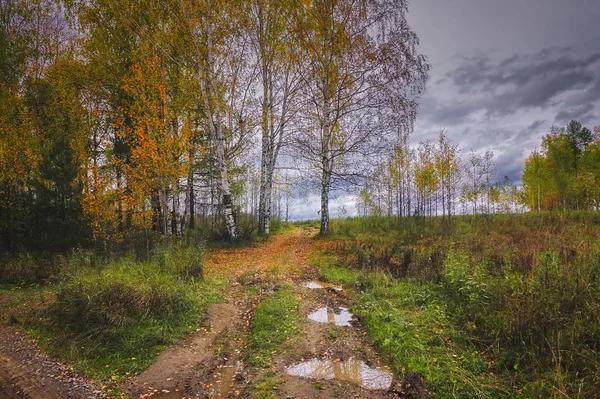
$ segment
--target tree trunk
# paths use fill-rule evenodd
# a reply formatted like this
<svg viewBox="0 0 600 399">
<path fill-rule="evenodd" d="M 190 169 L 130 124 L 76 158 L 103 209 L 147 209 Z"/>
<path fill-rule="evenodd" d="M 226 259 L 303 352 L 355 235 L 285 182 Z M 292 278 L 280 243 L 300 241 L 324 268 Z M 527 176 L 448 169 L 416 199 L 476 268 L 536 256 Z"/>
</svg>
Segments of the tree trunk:
<svg viewBox="0 0 600 399">
<path fill-rule="evenodd" d="M 168 194 L 166 189 L 161 189 L 158 194 L 159 198 L 160 210 L 162 221 L 162 228 L 164 237 L 168 242 L 169 232 L 169 219 L 168 198 Z"/>
<path fill-rule="evenodd" d="M 331 171 L 328 166 L 323 168 L 322 175 L 322 179 L 321 208 L 321 214 L 320 235 L 326 235 L 329 231 L 329 212 L 328 207 L 329 197 L 331 178 Z"/>
<path fill-rule="evenodd" d="M 205 76 L 200 79 L 205 108 L 208 115 L 209 123 L 209 128 L 214 147 L 214 150 L 217 162 L 218 174 L 217 183 L 219 191 L 222 197 L 222 203 L 224 211 L 224 216 L 227 232 L 231 241 L 238 239 L 237 229 L 232 200 L 232 196 L 230 184 L 228 178 L 228 171 L 225 153 L 226 141 L 222 126 L 220 108 L 218 102 L 210 89 L 209 76 Z M 209 94 L 214 104 L 209 101 Z"/>
</svg>

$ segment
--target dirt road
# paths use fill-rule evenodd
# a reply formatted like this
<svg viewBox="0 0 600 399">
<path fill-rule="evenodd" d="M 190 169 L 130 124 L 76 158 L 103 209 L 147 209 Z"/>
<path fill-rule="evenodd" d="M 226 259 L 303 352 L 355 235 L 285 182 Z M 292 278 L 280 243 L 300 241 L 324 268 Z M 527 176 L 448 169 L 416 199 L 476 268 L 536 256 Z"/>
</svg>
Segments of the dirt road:
<svg viewBox="0 0 600 399">
<path fill-rule="evenodd" d="M 229 285 L 225 302 L 209 306 L 206 328 L 199 329 L 185 339 L 162 352 L 147 370 L 125 382 L 124 387 L 131 398 L 174 398 L 195 397 L 202 398 L 257 397 L 257 385 L 267 374 L 273 386 L 267 397 L 288 398 L 306 398 L 355 397 L 380 398 L 393 396 L 388 390 L 394 376 L 383 367 L 382 360 L 370 346 L 360 322 L 350 316 L 343 325 L 335 326 L 339 311 L 352 307 L 352 301 L 343 290 L 331 288 L 308 288 L 307 283 L 319 279 L 319 271 L 309 263 L 309 254 L 314 250 L 312 237 L 315 231 L 297 228 L 291 231 L 274 236 L 271 240 L 249 247 L 210 251 L 206 257 L 205 273 L 210 276 L 221 276 L 227 278 Z M 37 349 L 28 335 L 14 328 L 0 328 L 0 398 L 98 398 L 104 395 L 91 382 L 79 377 Z M 304 319 L 302 331 L 285 351 L 276 355 L 270 370 L 245 366 L 242 356 L 252 324 L 252 314 L 258 303 L 285 285 L 300 304 L 300 317 Z M 318 315 L 325 315 L 324 322 L 319 322 Z"/>
</svg>

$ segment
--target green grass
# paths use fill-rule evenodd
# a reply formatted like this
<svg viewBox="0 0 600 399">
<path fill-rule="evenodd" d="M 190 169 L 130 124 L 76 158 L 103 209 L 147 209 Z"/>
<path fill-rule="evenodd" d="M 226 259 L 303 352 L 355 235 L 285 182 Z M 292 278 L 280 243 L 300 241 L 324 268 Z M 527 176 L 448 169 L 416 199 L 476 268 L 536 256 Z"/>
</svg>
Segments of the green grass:
<svg viewBox="0 0 600 399">
<path fill-rule="evenodd" d="M 222 300 L 222 282 L 212 280 L 185 284 L 177 283 L 163 275 L 153 282 L 151 277 L 142 275 L 128 281 L 123 285 L 134 284 L 140 288 L 139 295 L 145 295 L 148 300 L 141 303 L 139 308 L 126 310 L 111 308 L 107 296 L 102 297 L 102 292 L 112 291 L 115 300 L 125 300 L 131 306 L 135 307 L 132 300 L 135 294 L 127 298 L 122 287 L 92 277 L 87 284 L 98 284 L 97 292 L 91 292 L 88 285 L 77 291 L 75 283 L 59 287 L 57 301 L 51 306 L 48 318 L 40 322 L 34 321 L 26 324 L 38 338 L 42 347 L 57 357 L 72 364 L 75 369 L 96 380 L 109 381 L 114 378 L 121 379 L 132 373 L 140 372 L 146 369 L 158 353 L 202 325 L 207 305 Z M 86 304 L 77 304 L 83 295 L 91 294 Z M 152 292 L 154 287 L 162 292 L 157 298 Z M 65 298 L 65 290 L 74 290 Z"/>
<path fill-rule="evenodd" d="M 511 390 L 507 378 L 499 379 L 495 371 L 481 354 L 479 348 L 471 343 L 468 336 L 453 325 L 438 291 L 440 287 L 430 284 L 420 284 L 411 282 L 391 281 L 379 275 L 364 277 L 361 284 L 365 289 L 359 297 L 358 313 L 363 316 L 370 336 L 376 346 L 391 359 L 394 370 L 400 375 L 415 373 L 421 375 L 432 389 L 436 396 L 442 398 L 464 398 L 503 397 L 508 395 Z"/>
<path fill-rule="evenodd" d="M 20 321 L 21 325 L 31 331 L 38 339 L 41 347 L 60 360 L 71 364 L 76 370 L 106 386 L 106 392 L 110 395 L 119 395 L 118 384 L 133 373 L 141 372 L 149 366 L 157 354 L 168 346 L 202 326 L 208 304 L 222 301 L 226 287 L 226 280 L 222 278 L 201 279 L 202 259 L 199 247 L 187 248 L 181 245 L 156 251 L 150 261 L 140 262 L 133 257 L 124 257 L 106 264 L 88 265 L 75 257 L 67 260 L 56 284 L 45 287 L 44 291 L 55 293 L 55 299 Z M 19 295 L 31 295 L 28 290 L 21 289 Z"/>
<path fill-rule="evenodd" d="M 247 364 L 258 367 L 269 367 L 274 356 L 278 352 L 284 349 L 287 341 L 300 331 L 301 323 L 301 318 L 299 312 L 299 305 L 296 299 L 289 291 L 284 289 L 277 292 L 267 299 L 257 305 L 253 316 L 247 349 L 244 355 L 245 360 Z"/>
<path fill-rule="evenodd" d="M 277 389 L 278 385 L 282 384 L 285 380 L 281 378 L 277 378 L 274 372 L 269 370 L 262 375 L 257 381 L 254 387 L 256 391 L 256 399 L 275 399 L 277 396 Z"/>
<path fill-rule="evenodd" d="M 349 287 L 355 284 L 361 272 L 345 267 L 339 266 L 336 256 L 329 254 L 319 253 L 315 253 L 310 256 L 310 262 L 319 268 L 321 273 L 325 280 L 333 284 L 340 284 Z"/>
<path fill-rule="evenodd" d="M 512 397 L 519 392 L 526 397 L 571 398 L 594 397 L 600 386 L 600 294 L 600 212 L 544 213 L 539 214 L 458 216 L 449 223 L 439 218 L 357 218 L 331 221 L 332 235 L 320 243 L 324 253 L 313 256 L 313 260 L 327 280 L 353 289 L 360 306 L 355 311 L 363 315 L 369 332 L 377 346 L 391 358 L 396 371 L 420 374 L 440 397 Z"/>
</svg>

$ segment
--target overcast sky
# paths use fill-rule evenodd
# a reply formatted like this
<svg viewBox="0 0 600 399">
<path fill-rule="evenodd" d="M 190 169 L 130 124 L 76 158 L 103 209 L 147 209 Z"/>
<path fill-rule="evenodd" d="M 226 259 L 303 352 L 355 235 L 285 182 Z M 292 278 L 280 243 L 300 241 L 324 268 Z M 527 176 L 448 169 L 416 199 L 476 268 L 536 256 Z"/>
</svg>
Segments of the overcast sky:
<svg viewBox="0 0 600 399">
<path fill-rule="evenodd" d="M 495 152 L 499 181 L 507 174 L 514 183 L 520 181 L 524 161 L 531 151 L 540 145 L 542 136 L 552 125 L 563 126 L 572 118 L 589 127 L 600 124 L 600 0 L 413 0 L 409 6 L 408 21 L 421 40 L 421 52 L 427 56 L 432 67 L 426 93 L 421 100 L 420 111 L 412 138 L 414 144 L 425 138 L 433 137 L 440 127 L 446 128 L 450 137 L 459 144 L 464 155 L 471 148 L 483 151 L 489 148 Z"/>
<path fill-rule="evenodd" d="M 552 125 L 563 126 L 572 118 L 590 128 L 600 123 L 600 0 L 412 0 L 409 6 L 408 22 L 421 40 L 420 52 L 428 57 L 431 68 L 426 94 L 421 99 L 420 111 L 411 141 L 416 146 L 420 140 L 436 137 L 439 128 L 445 128 L 450 138 L 459 145 L 464 156 L 472 148 L 477 151 L 493 150 L 496 156 L 497 179 L 501 181 L 506 174 L 515 183 L 519 183 L 524 162 L 531 151 L 540 146 L 541 138 Z M 316 218 L 319 207 L 319 195 L 311 195 L 304 200 L 297 200 L 292 213 L 295 218 Z M 351 215 L 355 213 L 353 197 L 338 195 L 331 201 L 330 212 L 336 217 L 342 204 Z"/>
</svg>

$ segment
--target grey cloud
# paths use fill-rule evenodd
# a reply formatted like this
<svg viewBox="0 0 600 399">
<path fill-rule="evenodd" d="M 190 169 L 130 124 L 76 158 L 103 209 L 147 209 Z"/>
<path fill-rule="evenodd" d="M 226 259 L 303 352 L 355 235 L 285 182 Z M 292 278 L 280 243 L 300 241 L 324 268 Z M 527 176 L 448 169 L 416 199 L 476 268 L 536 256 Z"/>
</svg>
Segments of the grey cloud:
<svg viewBox="0 0 600 399">
<path fill-rule="evenodd" d="M 536 120 L 527 127 L 526 132 L 534 132 L 538 130 L 545 122 L 545 120 Z"/>
<path fill-rule="evenodd" d="M 592 112 L 595 106 L 591 103 L 586 103 L 567 110 L 562 110 L 558 112 L 555 118 L 555 123 L 562 125 L 567 124 L 571 119 L 576 119 L 583 123 L 586 123 L 582 120 L 587 119 L 591 116 L 591 110 Z"/>
<path fill-rule="evenodd" d="M 464 58 L 462 64 L 446 74 L 456 91 L 464 95 L 481 96 L 486 94 L 485 100 L 472 103 L 478 108 L 485 108 L 488 114 L 510 114 L 520 108 L 546 107 L 555 104 L 561 94 L 575 90 L 582 90 L 590 100 L 595 101 L 593 97 L 598 89 L 596 79 L 600 79 L 598 72 L 600 60 L 600 52 L 583 58 L 561 54 L 565 49 L 546 49 L 531 55 L 514 55 L 497 62 L 493 61 L 491 54 L 483 54 Z"/>
</svg>

